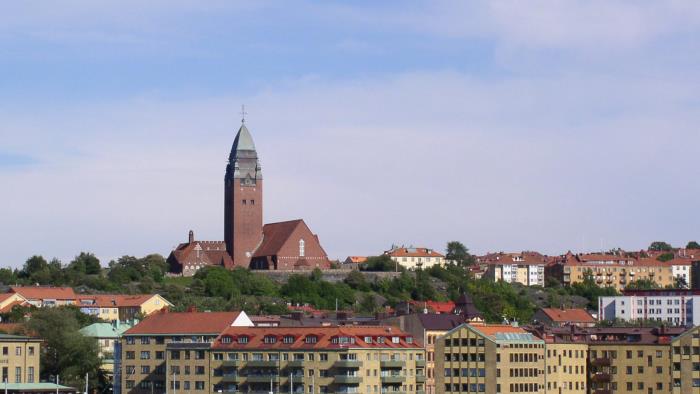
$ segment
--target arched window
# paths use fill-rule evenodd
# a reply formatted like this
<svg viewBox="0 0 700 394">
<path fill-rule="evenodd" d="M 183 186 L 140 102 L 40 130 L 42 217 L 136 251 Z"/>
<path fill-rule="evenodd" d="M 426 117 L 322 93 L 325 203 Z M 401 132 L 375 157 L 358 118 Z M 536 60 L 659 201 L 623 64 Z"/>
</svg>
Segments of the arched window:
<svg viewBox="0 0 700 394">
<path fill-rule="evenodd" d="M 305 255 L 305 241 L 302 239 L 300 239 L 299 244 L 299 255 L 300 257 L 304 257 Z"/>
</svg>

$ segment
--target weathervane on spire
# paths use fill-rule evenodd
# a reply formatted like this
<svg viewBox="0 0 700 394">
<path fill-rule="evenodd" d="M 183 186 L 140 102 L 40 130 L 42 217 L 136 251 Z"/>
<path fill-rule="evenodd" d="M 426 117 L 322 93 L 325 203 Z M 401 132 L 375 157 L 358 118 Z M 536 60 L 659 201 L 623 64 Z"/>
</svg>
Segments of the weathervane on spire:
<svg viewBox="0 0 700 394">
<path fill-rule="evenodd" d="M 245 105 L 241 105 L 241 111 L 240 113 L 242 117 L 241 120 L 242 123 L 245 123 L 245 115 L 248 113 L 245 110 Z"/>
</svg>

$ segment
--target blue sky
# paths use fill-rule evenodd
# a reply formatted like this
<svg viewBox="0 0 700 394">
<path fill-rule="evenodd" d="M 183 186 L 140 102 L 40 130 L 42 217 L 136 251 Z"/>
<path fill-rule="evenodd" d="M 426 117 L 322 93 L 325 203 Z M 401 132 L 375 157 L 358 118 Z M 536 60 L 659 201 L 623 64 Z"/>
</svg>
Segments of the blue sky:
<svg viewBox="0 0 700 394">
<path fill-rule="evenodd" d="M 421 245 L 441 249 L 448 240 L 459 239 L 476 252 L 536 249 L 549 254 L 617 247 L 639 249 L 660 238 L 679 246 L 700 237 L 698 145 L 700 5 L 694 2 L 537 1 L 529 2 L 267 2 L 95 2 L 79 1 L 0 4 L 0 174 L 0 244 L 5 252 L 0 264 L 19 266 L 33 253 L 68 261 L 82 250 L 94 252 L 104 261 L 126 254 L 166 253 L 193 229 L 199 239 L 222 239 L 222 178 L 227 153 L 239 124 L 239 104 L 248 105 L 248 123 L 261 155 L 266 184 L 265 221 L 305 218 L 332 257 L 380 253 L 393 243 Z"/>
</svg>

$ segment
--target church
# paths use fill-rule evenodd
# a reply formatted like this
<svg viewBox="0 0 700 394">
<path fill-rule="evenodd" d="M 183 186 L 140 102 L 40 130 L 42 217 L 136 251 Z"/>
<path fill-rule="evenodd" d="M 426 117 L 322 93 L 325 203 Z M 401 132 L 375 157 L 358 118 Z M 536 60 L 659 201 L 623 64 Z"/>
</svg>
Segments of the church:
<svg viewBox="0 0 700 394">
<path fill-rule="evenodd" d="M 325 269 L 330 268 L 330 262 L 317 237 L 302 219 L 273 223 L 263 224 L 263 176 L 256 148 L 244 118 L 232 146 L 225 172 L 224 187 L 224 241 L 196 241 L 193 231 L 189 232 L 188 242 L 179 244 L 170 254 L 168 260 L 171 273 L 192 277 L 200 268 L 213 265 L 221 266 L 231 269 L 238 267 L 262 270 L 308 270 L 316 268 Z"/>
</svg>

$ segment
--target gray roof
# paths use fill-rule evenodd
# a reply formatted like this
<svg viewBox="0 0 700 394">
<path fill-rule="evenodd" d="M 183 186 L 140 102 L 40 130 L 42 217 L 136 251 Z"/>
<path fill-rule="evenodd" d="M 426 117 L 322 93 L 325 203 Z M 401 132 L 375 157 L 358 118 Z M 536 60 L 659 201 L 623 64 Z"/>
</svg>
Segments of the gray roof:
<svg viewBox="0 0 700 394">
<path fill-rule="evenodd" d="M 450 330 L 464 323 L 464 319 L 462 316 L 450 314 L 445 314 L 425 313 L 423 314 L 418 314 L 418 317 L 421 323 L 426 330 L 441 330 L 445 331 Z"/>
<path fill-rule="evenodd" d="M 245 124 L 242 124 L 235 138 L 232 148 L 232 152 L 245 150 L 252 151 L 256 150 L 252 137 Z"/>
</svg>

